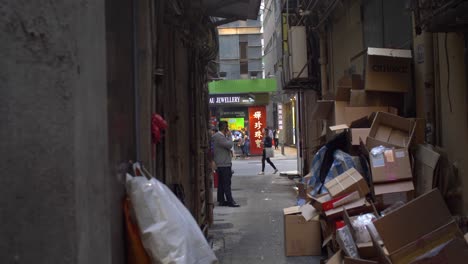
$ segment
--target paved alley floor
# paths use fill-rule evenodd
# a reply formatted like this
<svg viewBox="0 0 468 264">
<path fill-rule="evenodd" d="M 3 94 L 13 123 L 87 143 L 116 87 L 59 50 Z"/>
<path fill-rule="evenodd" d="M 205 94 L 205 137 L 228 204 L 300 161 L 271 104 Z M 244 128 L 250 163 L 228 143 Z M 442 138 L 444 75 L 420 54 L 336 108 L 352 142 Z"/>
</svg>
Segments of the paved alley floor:
<svg viewBox="0 0 468 264">
<path fill-rule="evenodd" d="M 221 263 L 240 263 L 244 264 L 253 263 L 306 263 L 311 264 L 320 263 L 320 257 L 286 257 L 284 251 L 283 217 L 282 208 L 294 206 L 295 200 L 295 193 L 293 189 L 293 181 L 285 177 L 271 174 L 273 170 L 268 163 L 264 175 L 256 175 L 261 169 L 261 161 L 257 159 L 233 160 L 233 167 L 234 173 L 232 181 L 233 198 L 242 206 L 240 208 L 214 207 L 214 223 L 210 230 L 210 234 L 213 239 L 213 248 Z M 278 158 L 272 160 L 280 171 L 296 170 L 296 159 Z"/>
</svg>

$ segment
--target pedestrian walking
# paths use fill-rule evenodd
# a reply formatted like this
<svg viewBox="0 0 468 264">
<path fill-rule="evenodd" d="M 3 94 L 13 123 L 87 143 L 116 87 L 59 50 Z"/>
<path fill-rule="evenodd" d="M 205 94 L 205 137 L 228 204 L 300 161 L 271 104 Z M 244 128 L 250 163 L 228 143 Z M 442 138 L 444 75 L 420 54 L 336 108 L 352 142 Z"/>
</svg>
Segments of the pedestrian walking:
<svg viewBox="0 0 468 264">
<path fill-rule="evenodd" d="M 266 161 L 271 165 L 274 170 L 273 174 L 276 174 L 278 171 L 276 167 L 270 159 L 270 158 L 274 156 L 274 151 L 272 147 L 272 138 L 269 132 L 270 132 L 268 128 L 265 128 L 263 134 L 264 138 L 262 143 L 263 145 L 262 164 L 262 171 L 258 174 L 260 175 L 264 175 L 265 165 L 265 161 Z"/>
<path fill-rule="evenodd" d="M 279 141 L 279 129 L 274 129 L 273 134 L 275 149 L 276 150 L 278 149 Z"/>
<path fill-rule="evenodd" d="M 231 181 L 233 172 L 232 169 L 232 159 L 231 150 L 233 146 L 232 135 L 228 128 L 228 123 L 225 121 L 219 121 L 219 131 L 213 135 L 212 139 L 213 143 L 214 155 L 214 159 L 217 169 L 219 180 L 218 184 L 217 199 L 219 206 L 240 207 L 234 200 L 232 196 L 231 187 Z"/>
<path fill-rule="evenodd" d="M 243 151 L 245 155 L 245 159 L 249 159 L 250 153 L 250 140 L 247 134 L 244 137 L 244 142 Z"/>
</svg>

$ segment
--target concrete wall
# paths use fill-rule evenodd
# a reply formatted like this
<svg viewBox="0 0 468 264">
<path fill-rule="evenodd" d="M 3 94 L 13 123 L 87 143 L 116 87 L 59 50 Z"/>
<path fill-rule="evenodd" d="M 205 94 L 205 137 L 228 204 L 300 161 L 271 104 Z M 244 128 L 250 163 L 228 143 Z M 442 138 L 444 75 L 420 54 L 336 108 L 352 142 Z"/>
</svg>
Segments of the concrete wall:
<svg viewBox="0 0 468 264">
<path fill-rule="evenodd" d="M 436 97 L 438 101 L 440 118 L 439 131 L 440 144 L 447 152 L 449 158 L 456 169 L 458 174 L 458 178 L 461 179 L 463 200 L 459 199 L 460 204 L 458 206 L 464 213 L 468 212 L 468 183 L 467 179 L 468 173 L 468 151 L 466 147 L 468 144 L 468 93 L 466 76 L 467 70 L 467 66 L 465 63 L 465 39 L 463 34 L 455 33 L 438 33 L 436 37 L 435 51 L 438 58 L 435 72 L 440 77 L 436 79 L 438 88 L 436 93 Z M 449 69 L 447 66 L 446 50 L 448 55 Z M 445 48 L 445 43 L 447 43 L 447 51 Z M 447 42 L 444 40 L 447 36 Z"/>
<path fill-rule="evenodd" d="M 125 173 L 128 165 L 128 161 L 136 159 L 135 113 L 134 66 L 132 1 L 122 0 L 107 0 L 106 5 L 106 28 L 107 50 L 107 77 L 108 115 L 109 165 L 110 172 L 109 181 L 109 212 L 111 220 L 109 224 L 112 231 L 110 240 L 112 253 L 111 254 L 113 264 L 125 264 L 125 249 L 123 229 L 122 202 L 125 195 L 124 180 Z M 148 164 L 144 164 L 149 168 Z"/>
<path fill-rule="evenodd" d="M 362 2 L 363 20 L 364 42 L 367 47 L 396 48 L 411 49 L 412 34 L 411 12 L 409 12 L 406 0 L 395 0 L 391 1 L 379 0 L 368 0 Z"/>
<path fill-rule="evenodd" d="M 0 5 L 0 22 L 2 35 L 0 42 L 0 106 L 1 139 L 0 148 L 2 176 L 0 182 L 2 189 L 0 196 L 0 259 L 5 263 L 114 263 L 111 258 L 111 232 L 109 206 L 109 184 L 108 157 L 106 67 L 105 32 L 105 10 L 104 1 L 35 1 L 1 0 Z"/>
</svg>

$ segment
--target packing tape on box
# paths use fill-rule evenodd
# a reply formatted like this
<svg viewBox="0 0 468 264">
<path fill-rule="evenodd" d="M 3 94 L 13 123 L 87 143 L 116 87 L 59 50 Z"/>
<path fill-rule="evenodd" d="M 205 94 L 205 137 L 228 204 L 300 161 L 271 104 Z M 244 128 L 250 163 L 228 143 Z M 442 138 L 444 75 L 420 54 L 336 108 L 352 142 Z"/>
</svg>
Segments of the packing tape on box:
<svg viewBox="0 0 468 264">
<path fill-rule="evenodd" d="M 340 186 L 342 190 L 345 190 L 344 186 L 341 183 L 338 179 L 338 177 L 335 177 L 334 179 L 339 186 Z M 343 172 L 353 179 L 356 184 L 359 181 L 355 179 L 354 176 L 347 171 Z M 359 186 L 358 186 L 359 188 L 361 187 Z"/>
<path fill-rule="evenodd" d="M 353 179 L 356 184 L 359 181 L 355 179 L 354 176 L 347 171 L 345 171 L 346 174 Z M 362 190 L 360 185 L 358 183 L 357 187 L 358 187 L 359 194 L 360 196 L 363 192 L 364 194 L 363 190 Z M 343 190 L 344 190 L 343 186 L 342 189 Z M 341 187 L 341 184 L 340 185 Z"/>
</svg>

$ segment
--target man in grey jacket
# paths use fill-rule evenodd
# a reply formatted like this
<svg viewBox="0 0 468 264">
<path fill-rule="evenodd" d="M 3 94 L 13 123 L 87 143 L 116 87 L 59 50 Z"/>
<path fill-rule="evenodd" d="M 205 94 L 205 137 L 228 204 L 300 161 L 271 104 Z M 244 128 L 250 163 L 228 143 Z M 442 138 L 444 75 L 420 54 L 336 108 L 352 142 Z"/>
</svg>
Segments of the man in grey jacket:
<svg viewBox="0 0 468 264">
<path fill-rule="evenodd" d="M 239 205 L 233 200 L 231 191 L 232 165 L 232 155 L 231 151 L 233 144 L 231 133 L 228 128 L 228 123 L 225 121 L 219 121 L 219 131 L 213 135 L 212 140 L 214 147 L 214 161 L 217 167 L 217 171 L 219 179 L 217 195 L 217 199 L 220 206 L 239 207 Z"/>
</svg>

